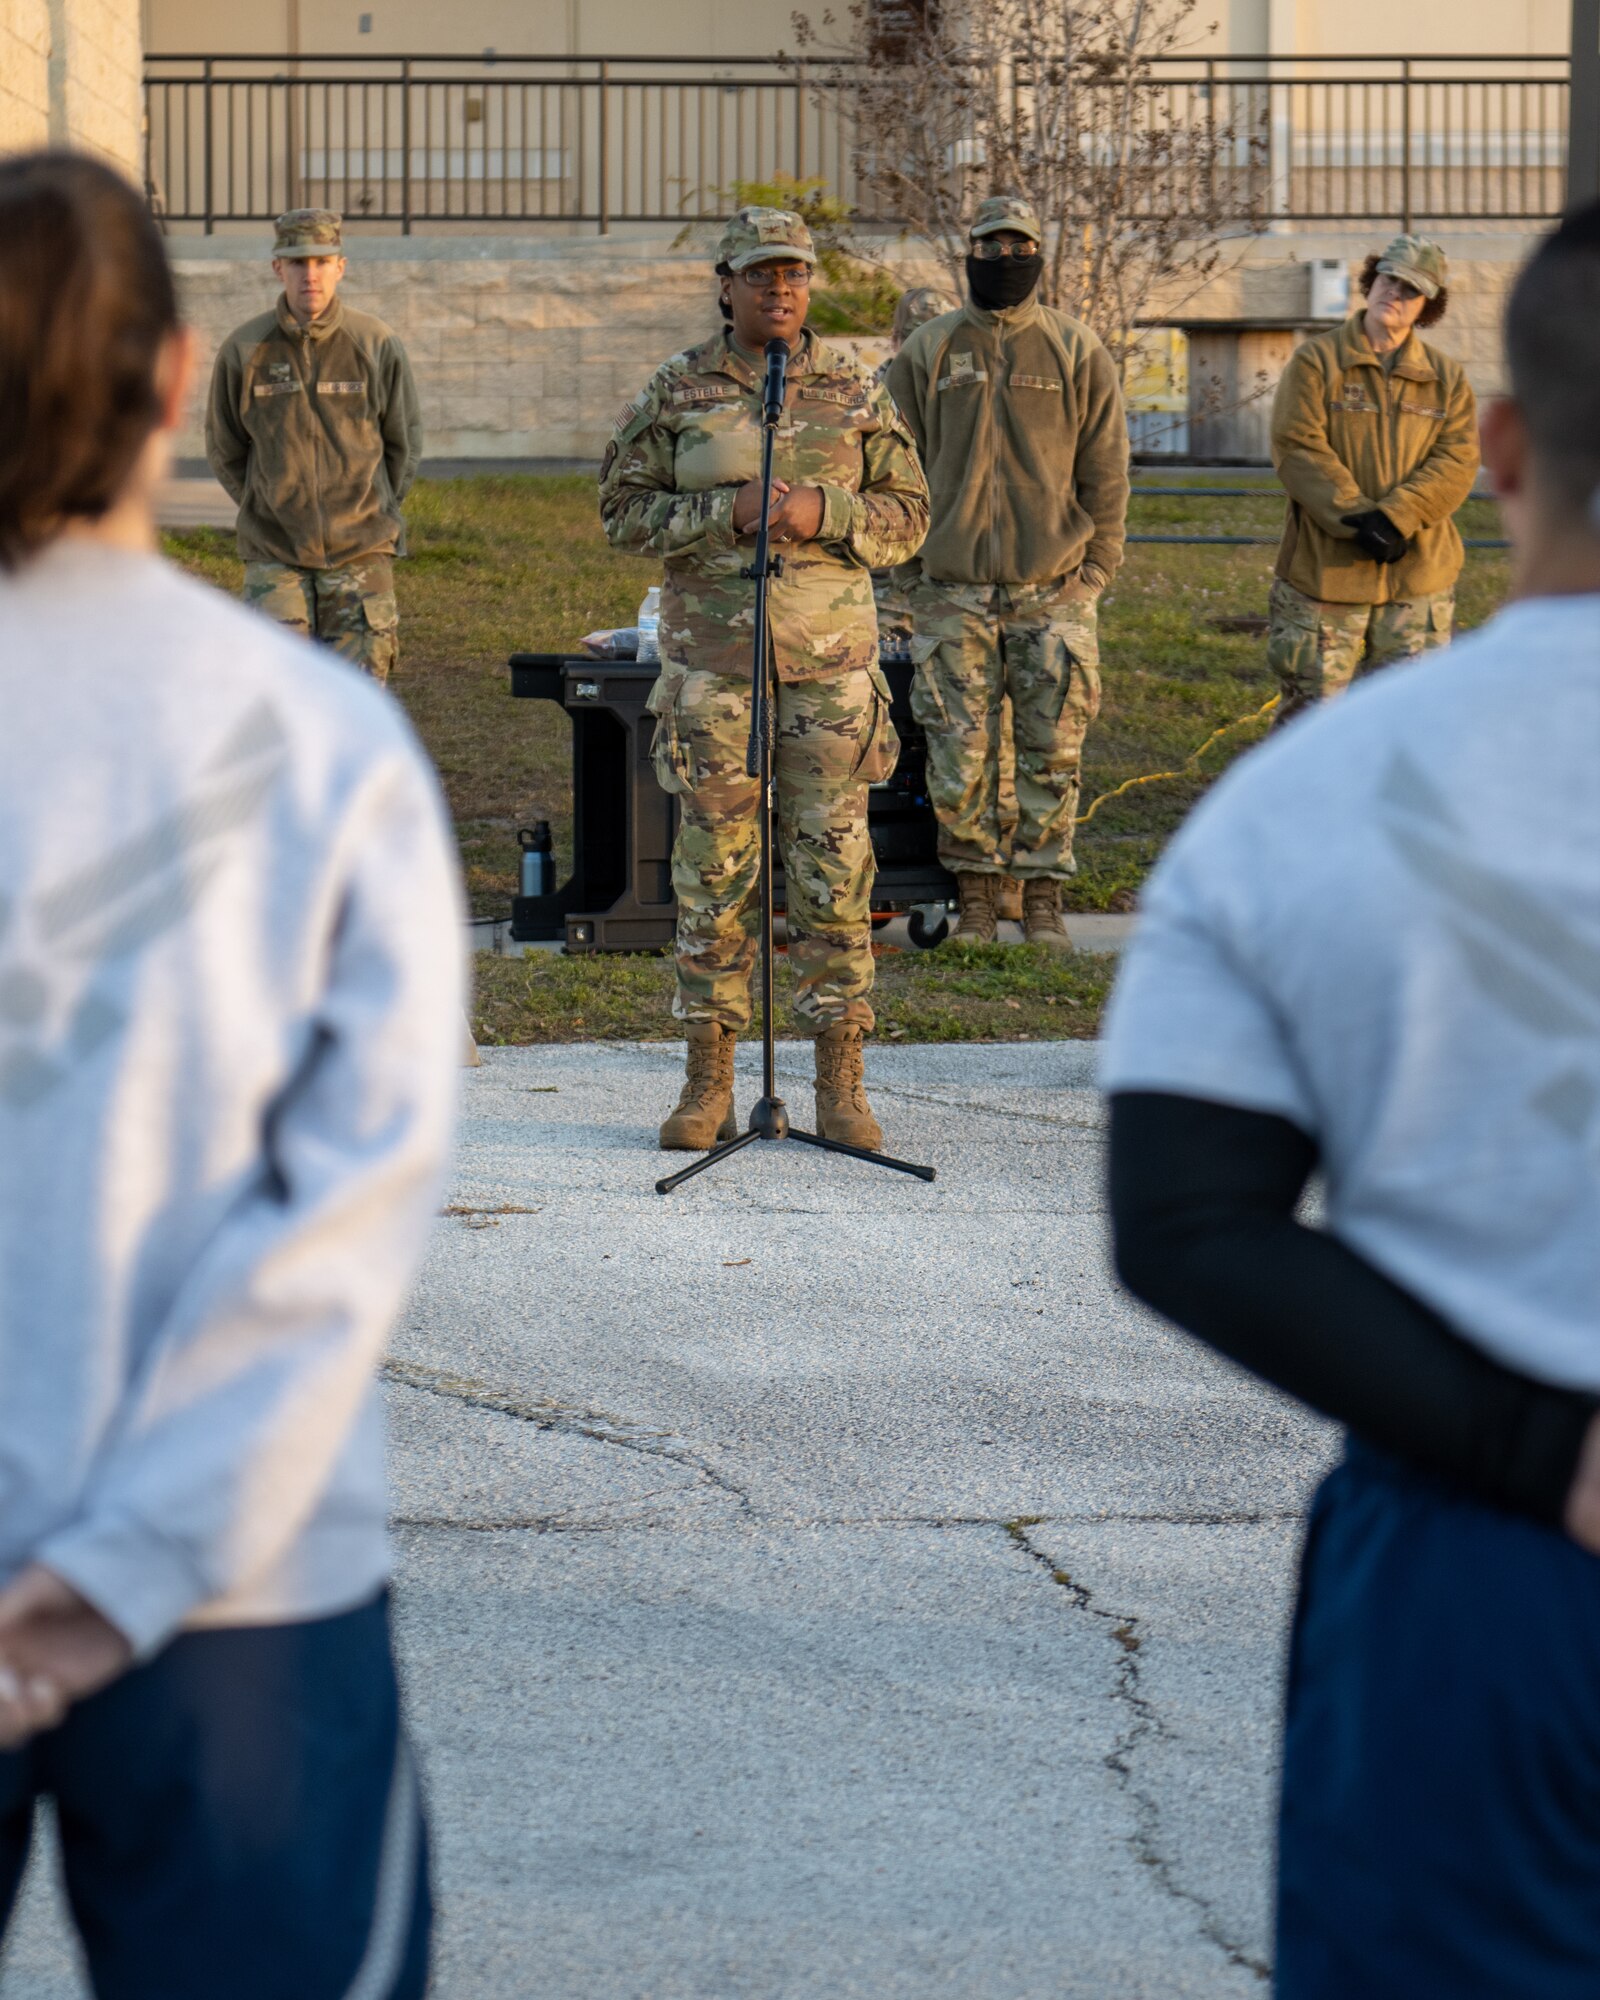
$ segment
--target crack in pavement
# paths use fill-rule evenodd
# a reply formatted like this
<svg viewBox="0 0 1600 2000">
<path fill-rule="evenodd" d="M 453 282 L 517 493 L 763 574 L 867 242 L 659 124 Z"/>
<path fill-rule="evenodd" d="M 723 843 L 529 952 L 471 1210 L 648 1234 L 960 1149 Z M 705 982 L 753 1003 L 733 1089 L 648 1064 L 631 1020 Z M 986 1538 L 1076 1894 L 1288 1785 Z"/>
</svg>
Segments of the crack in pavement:
<svg viewBox="0 0 1600 2000">
<path fill-rule="evenodd" d="M 601 1411 L 503 1390 L 465 1376 L 399 1358 L 390 1358 L 381 1365 L 380 1379 L 405 1388 L 525 1422 L 540 1430 L 568 1434 L 683 1466 L 717 1490 L 734 1498 L 744 1512 L 751 1508 L 747 1493 L 665 1431 L 655 1430 Z"/>
<path fill-rule="evenodd" d="M 476 1532 L 509 1532 L 608 1534 L 638 1532 L 722 1531 L 730 1525 L 717 1519 L 706 1523 L 675 1518 L 609 1519 L 579 1516 L 573 1508 L 546 1515 L 468 1518 L 416 1515 L 391 1515 L 391 1526 Z M 949 1515 L 836 1516 L 758 1512 L 745 1496 L 744 1518 L 736 1531 L 840 1529 L 976 1529 L 1012 1531 L 1017 1517 Z M 1051 1526 L 1098 1525 L 1250 1526 L 1304 1521 L 1305 1509 L 1225 1514 L 1106 1513 L 1102 1511 L 1027 1517 L 1030 1524 Z M 657 1497 L 648 1492 L 635 1499 L 606 1504 L 622 1507 Z M 691 1495 L 662 1488 L 663 1495 L 682 1501 Z"/>
<path fill-rule="evenodd" d="M 1028 1561 L 1043 1569 L 1075 1608 L 1108 1627 L 1119 1651 L 1112 1696 L 1128 1712 L 1129 1722 L 1103 1760 L 1132 1806 L 1134 1821 L 1129 1847 L 1170 1899 L 1188 1904 L 1197 1915 L 1200 1934 L 1234 1965 L 1266 1983 L 1270 1967 L 1229 1935 L 1205 1896 L 1181 1883 L 1160 1844 L 1160 1808 L 1156 1796 L 1139 1782 L 1134 1769 L 1141 1744 L 1152 1738 L 1175 1744 L 1174 1734 L 1142 1687 L 1139 1657 L 1144 1641 L 1138 1616 L 1105 1608 L 1030 1538 L 1030 1528 L 1111 1523 L 1210 1526 L 1252 1525 L 1303 1520 L 1305 1509 L 1266 1509 L 1231 1512 L 1107 1512 L 1003 1517 L 958 1515 L 857 1517 L 757 1515 L 748 1493 L 665 1433 L 601 1411 L 496 1389 L 479 1381 L 397 1358 L 383 1364 L 382 1378 L 397 1385 L 531 1424 L 537 1429 L 574 1435 L 683 1466 L 716 1491 L 735 1498 L 747 1529 L 975 1528 L 1001 1532 Z M 569 1509 L 554 1514 L 507 1518 L 394 1517 L 395 1528 L 470 1533 L 602 1534 L 685 1531 L 684 1519 L 586 1520 Z M 657 1497 L 648 1492 L 623 1506 Z"/>
<path fill-rule="evenodd" d="M 1152 1738 L 1174 1743 L 1173 1733 L 1142 1687 L 1139 1657 L 1144 1641 L 1138 1616 L 1100 1607 L 1089 1589 L 1077 1582 L 1030 1539 L 1029 1529 L 1045 1524 L 1043 1518 L 1030 1516 L 1004 1523 L 1004 1530 L 1014 1547 L 1047 1572 L 1053 1583 L 1065 1592 L 1074 1608 L 1107 1625 L 1119 1651 L 1112 1698 L 1127 1709 L 1130 1721 L 1103 1762 L 1114 1775 L 1134 1809 L 1134 1829 L 1129 1842 L 1136 1859 L 1148 1868 L 1166 1895 L 1191 1906 L 1198 1913 L 1200 1933 L 1226 1956 L 1231 1964 L 1265 1982 L 1272 1976 L 1269 1966 L 1227 1935 L 1215 1911 L 1202 1895 L 1180 1883 L 1159 1844 L 1160 1809 L 1154 1795 L 1140 1786 L 1133 1767 L 1141 1743 Z"/>
</svg>

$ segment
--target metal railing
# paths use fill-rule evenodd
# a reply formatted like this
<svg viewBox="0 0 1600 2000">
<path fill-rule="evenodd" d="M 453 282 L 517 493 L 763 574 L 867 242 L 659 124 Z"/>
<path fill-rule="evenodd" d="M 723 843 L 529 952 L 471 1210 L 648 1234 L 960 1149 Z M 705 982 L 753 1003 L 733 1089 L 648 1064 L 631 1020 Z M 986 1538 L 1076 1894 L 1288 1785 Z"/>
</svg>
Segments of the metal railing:
<svg viewBox="0 0 1600 2000">
<path fill-rule="evenodd" d="M 734 183 L 819 176 L 869 224 L 894 225 L 856 178 L 849 121 L 813 78 L 778 59 L 716 62 L 686 57 L 228 56 L 150 56 L 145 62 L 146 170 L 152 203 L 169 222 L 203 227 L 264 221 L 292 206 L 329 205 L 353 220 L 413 229 L 465 224 L 592 225 L 603 235 L 616 223 L 680 223 L 720 216 Z M 1286 223 L 1541 222 L 1561 210 L 1567 149 L 1569 66 L 1567 57 L 1237 57 L 1173 58 L 1154 64 L 1144 115 L 1173 133 L 1225 130 L 1238 135 L 1236 172 L 1254 210 Z M 1193 187 L 1178 145 L 1163 202 L 1171 214 L 1202 213 L 1217 191 Z"/>
</svg>

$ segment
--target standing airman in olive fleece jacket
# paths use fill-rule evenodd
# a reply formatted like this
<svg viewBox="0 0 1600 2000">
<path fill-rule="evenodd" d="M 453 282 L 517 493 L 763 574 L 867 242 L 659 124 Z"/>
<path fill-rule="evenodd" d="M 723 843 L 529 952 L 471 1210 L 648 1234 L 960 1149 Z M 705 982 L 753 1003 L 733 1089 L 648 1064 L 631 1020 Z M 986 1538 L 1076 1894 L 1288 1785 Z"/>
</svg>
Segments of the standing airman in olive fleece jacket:
<svg viewBox="0 0 1600 2000">
<path fill-rule="evenodd" d="M 1036 214 L 1017 197 L 992 197 L 980 205 L 971 233 L 968 306 L 919 327 L 891 363 L 886 383 L 916 440 L 930 488 L 931 526 L 909 575 L 913 626 L 913 712 L 927 732 L 929 789 L 940 827 L 939 856 L 955 875 L 962 902 L 957 937 L 987 942 L 996 937 L 996 892 L 1007 873 L 1022 881 L 1026 939 L 1060 949 L 1069 943 L 1061 917 L 1061 883 L 1071 875 L 1082 743 L 1100 702 L 1096 604 L 1121 562 L 1128 488 L 1128 439 L 1117 368 L 1091 329 L 1037 301 L 1043 231 Z M 1002 823 L 1000 751 L 1002 704 L 1009 696 L 1014 723 L 1017 820 L 1013 834 Z"/>
<path fill-rule="evenodd" d="M 404 551 L 403 501 L 421 460 L 422 428 L 416 389 L 404 347 L 382 320 L 347 308 L 336 294 L 344 269 L 341 218 L 329 210 L 298 210 L 279 217 L 273 267 L 285 289 L 276 306 L 234 331 L 216 356 L 207 419 L 207 451 L 212 470 L 239 505 L 238 542 L 245 569 L 244 598 L 283 624 L 322 640 L 378 680 L 386 680 L 397 661 L 398 618 L 391 562 Z"/>
</svg>

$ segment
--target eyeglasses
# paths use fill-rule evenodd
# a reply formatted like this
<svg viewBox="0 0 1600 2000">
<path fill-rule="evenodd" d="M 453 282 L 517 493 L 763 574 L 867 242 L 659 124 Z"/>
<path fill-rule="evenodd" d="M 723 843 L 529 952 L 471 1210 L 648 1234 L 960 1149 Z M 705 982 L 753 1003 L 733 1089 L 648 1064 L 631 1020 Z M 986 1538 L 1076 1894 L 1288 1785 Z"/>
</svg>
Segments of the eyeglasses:
<svg viewBox="0 0 1600 2000">
<path fill-rule="evenodd" d="M 1006 258 L 1027 259 L 1039 255 L 1039 246 L 1029 238 L 1015 243 L 1005 243 L 993 238 L 981 238 L 971 244 L 972 255 L 980 261 L 999 261 Z"/>
<path fill-rule="evenodd" d="M 809 288 L 812 275 L 811 268 L 803 264 L 783 265 L 758 264 L 745 267 L 737 274 L 746 286 L 754 290 L 765 290 L 781 284 L 795 290 Z"/>
<path fill-rule="evenodd" d="M 1385 272 L 1379 274 L 1396 292 L 1402 301 L 1407 301 L 1425 296 L 1420 288 L 1392 273 Z"/>
</svg>

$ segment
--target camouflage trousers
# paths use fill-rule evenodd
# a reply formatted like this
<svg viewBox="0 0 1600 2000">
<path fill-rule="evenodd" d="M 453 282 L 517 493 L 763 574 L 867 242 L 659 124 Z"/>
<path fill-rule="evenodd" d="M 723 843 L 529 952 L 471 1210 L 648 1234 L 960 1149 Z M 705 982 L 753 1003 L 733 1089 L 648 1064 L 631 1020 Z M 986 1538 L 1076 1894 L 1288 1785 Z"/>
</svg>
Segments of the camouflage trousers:
<svg viewBox="0 0 1600 2000">
<path fill-rule="evenodd" d="M 386 681 L 398 662 L 398 616 L 391 560 L 382 556 L 335 568 L 309 569 L 268 562 L 246 563 L 243 599 L 277 622 L 331 645 L 339 654 L 380 682 Z"/>
<path fill-rule="evenodd" d="M 970 586 L 921 582 L 911 592 L 914 621 L 912 709 L 927 735 L 929 792 L 939 823 L 939 857 L 951 871 L 1015 875 L 1018 879 L 1067 878 L 1074 872 L 1073 846 L 1082 746 L 1101 699 L 1096 605 L 1070 584 Z M 1014 756 L 1008 755 L 1007 706 Z"/>
<path fill-rule="evenodd" d="M 1449 642 L 1454 610 L 1454 592 L 1378 605 L 1334 603 L 1311 599 L 1278 577 L 1271 585 L 1268 661 L 1281 687 L 1280 705 L 1272 720 L 1277 727 L 1304 710 L 1345 691 L 1353 679 Z"/>
<path fill-rule="evenodd" d="M 877 666 L 775 687 L 773 768 L 777 801 L 777 842 L 784 872 L 789 961 L 795 978 L 795 1018 L 803 1033 L 814 1035 L 840 1021 L 871 1031 L 875 1017 L 868 998 L 874 975 L 870 936 L 870 896 L 875 870 L 867 823 L 867 786 L 891 774 L 900 747 L 889 717 L 889 690 Z M 667 662 L 648 701 L 656 720 L 653 755 L 657 779 L 679 802 L 672 871 L 677 907 L 675 1017 L 743 1030 L 751 1019 L 751 981 L 758 953 L 759 784 L 746 773 L 750 700 L 748 682 L 720 672 Z"/>
</svg>

